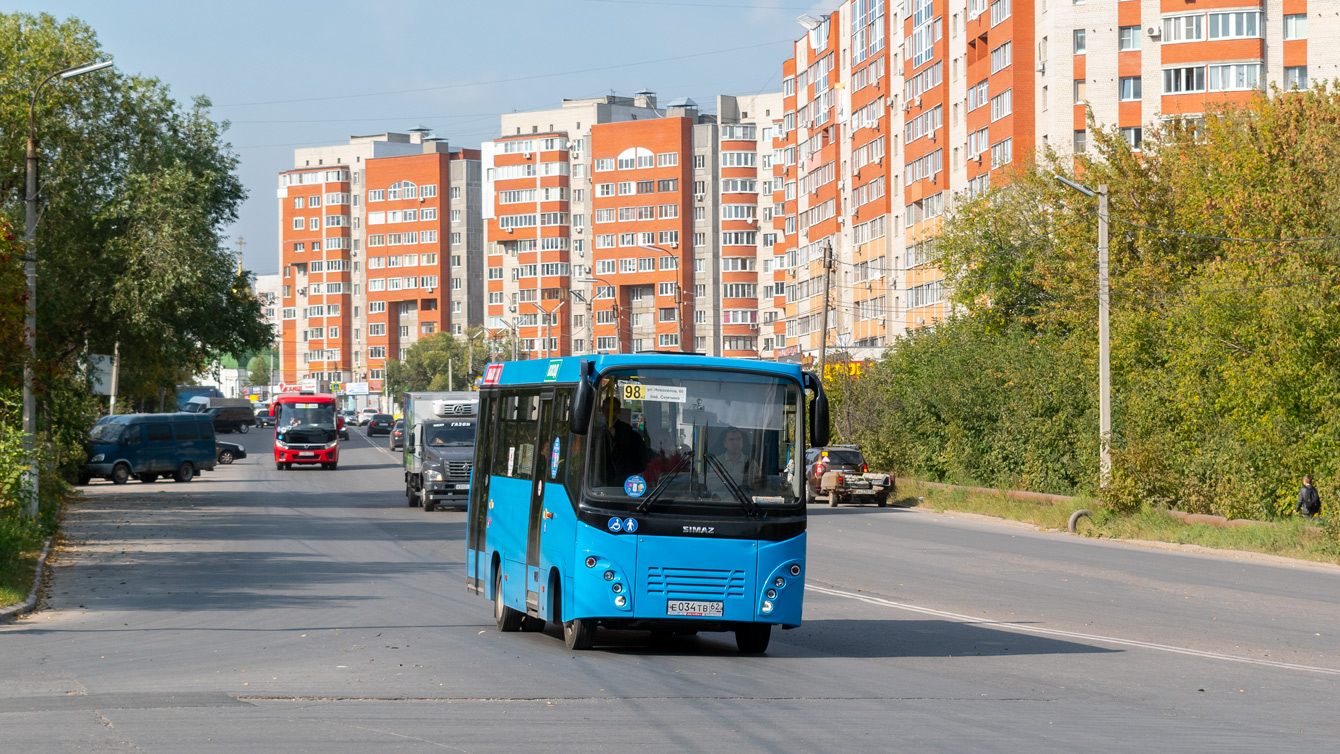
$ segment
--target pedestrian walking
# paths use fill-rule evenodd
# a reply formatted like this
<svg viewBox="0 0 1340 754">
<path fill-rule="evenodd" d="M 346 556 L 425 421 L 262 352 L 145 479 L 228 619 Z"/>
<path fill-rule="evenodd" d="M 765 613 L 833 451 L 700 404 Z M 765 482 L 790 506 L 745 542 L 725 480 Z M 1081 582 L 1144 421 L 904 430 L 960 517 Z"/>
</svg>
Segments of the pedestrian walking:
<svg viewBox="0 0 1340 754">
<path fill-rule="evenodd" d="M 1307 518 L 1313 518 L 1321 512 L 1321 504 L 1318 493 L 1313 484 L 1310 476 L 1305 475 L 1303 479 L 1303 485 L 1300 490 L 1299 497 L 1294 509 L 1295 513 L 1302 512 Z"/>
</svg>

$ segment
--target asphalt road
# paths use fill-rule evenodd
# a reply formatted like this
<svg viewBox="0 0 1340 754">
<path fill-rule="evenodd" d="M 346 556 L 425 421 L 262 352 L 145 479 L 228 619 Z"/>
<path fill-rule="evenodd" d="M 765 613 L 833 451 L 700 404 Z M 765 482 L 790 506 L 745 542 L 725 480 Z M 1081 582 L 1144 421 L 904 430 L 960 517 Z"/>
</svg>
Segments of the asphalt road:
<svg viewBox="0 0 1340 754">
<path fill-rule="evenodd" d="M 501 635 L 493 626 L 490 602 L 465 592 L 463 513 L 407 508 L 397 459 L 355 429 L 337 471 L 276 471 L 267 453 L 268 431 L 225 437 L 245 444 L 253 456 L 184 484 L 94 483 L 66 520 L 70 543 L 56 554 L 41 612 L 0 631 L 0 752 L 342 752 L 843 751 L 1187 752 L 1334 751 L 1340 744 L 1340 569 L 1163 551 L 902 509 L 812 508 L 805 625 L 775 634 L 767 657 L 740 657 L 726 633 L 678 639 L 648 648 L 644 634 L 602 631 L 596 651 L 570 653 L 557 632 Z"/>
</svg>

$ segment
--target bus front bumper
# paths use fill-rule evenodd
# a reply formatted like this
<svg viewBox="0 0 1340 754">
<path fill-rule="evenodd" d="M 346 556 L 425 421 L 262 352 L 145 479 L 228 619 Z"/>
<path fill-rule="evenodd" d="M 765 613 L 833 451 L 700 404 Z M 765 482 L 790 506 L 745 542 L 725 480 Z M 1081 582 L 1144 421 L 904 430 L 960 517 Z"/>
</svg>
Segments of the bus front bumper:
<svg viewBox="0 0 1340 754">
<path fill-rule="evenodd" d="M 338 446 L 332 448 L 317 450 L 280 449 L 276 447 L 274 453 L 276 462 L 281 463 L 306 464 L 331 463 L 338 462 Z"/>
<path fill-rule="evenodd" d="M 667 624 L 716 626 L 746 623 L 763 623 L 800 626 L 805 582 L 805 533 L 784 541 L 763 541 L 671 536 L 614 535 L 583 525 L 580 529 L 571 593 L 577 617 L 598 617 L 604 623 L 631 627 Z"/>
</svg>

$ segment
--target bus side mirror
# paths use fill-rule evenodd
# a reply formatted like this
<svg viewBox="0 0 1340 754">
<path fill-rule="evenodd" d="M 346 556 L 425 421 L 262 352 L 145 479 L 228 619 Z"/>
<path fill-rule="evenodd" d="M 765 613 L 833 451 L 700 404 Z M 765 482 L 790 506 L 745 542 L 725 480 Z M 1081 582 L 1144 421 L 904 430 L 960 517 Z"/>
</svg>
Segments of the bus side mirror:
<svg viewBox="0 0 1340 754">
<path fill-rule="evenodd" d="M 821 382 L 813 373 L 806 373 L 805 388 L 814 390 L 814 397 L 811 403 L 809 418 L 810 422 L 809 430 L 811 447 L 822 447 L 828 445 L 830 441 L 830 427 L 829 404 Z"/>
<path fill-rule="evenodd" d="M 584 359 L 580 362 L 580 373 L 573 404 L 570 423 L 570 429 L 573 434 L 580 435 L 585 435 L 590 424 L 591 415 L 595 401 L 595 390 L 593 382 L 594 370 L 594 365 L 592 361 Z"/>
</svg>

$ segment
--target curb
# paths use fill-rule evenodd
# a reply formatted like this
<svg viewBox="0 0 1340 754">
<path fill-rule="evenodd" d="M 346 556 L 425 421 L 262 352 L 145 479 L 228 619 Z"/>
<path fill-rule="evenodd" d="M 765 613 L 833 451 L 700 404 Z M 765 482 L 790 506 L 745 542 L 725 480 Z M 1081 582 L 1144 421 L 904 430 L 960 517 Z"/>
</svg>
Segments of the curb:
<svg viewBox="0 0 1340 754">
<path fill-rule="evenodd" d="M 45 561 L 50 552 L 54 536 L 48 538 L 37 561 L 33 585 L 27 598 L 22 602 L 0 610 L 0 624 L 12 623 L 35 608 L 38 600 L 38 591 L 41 583 Z"/>
</svg>

